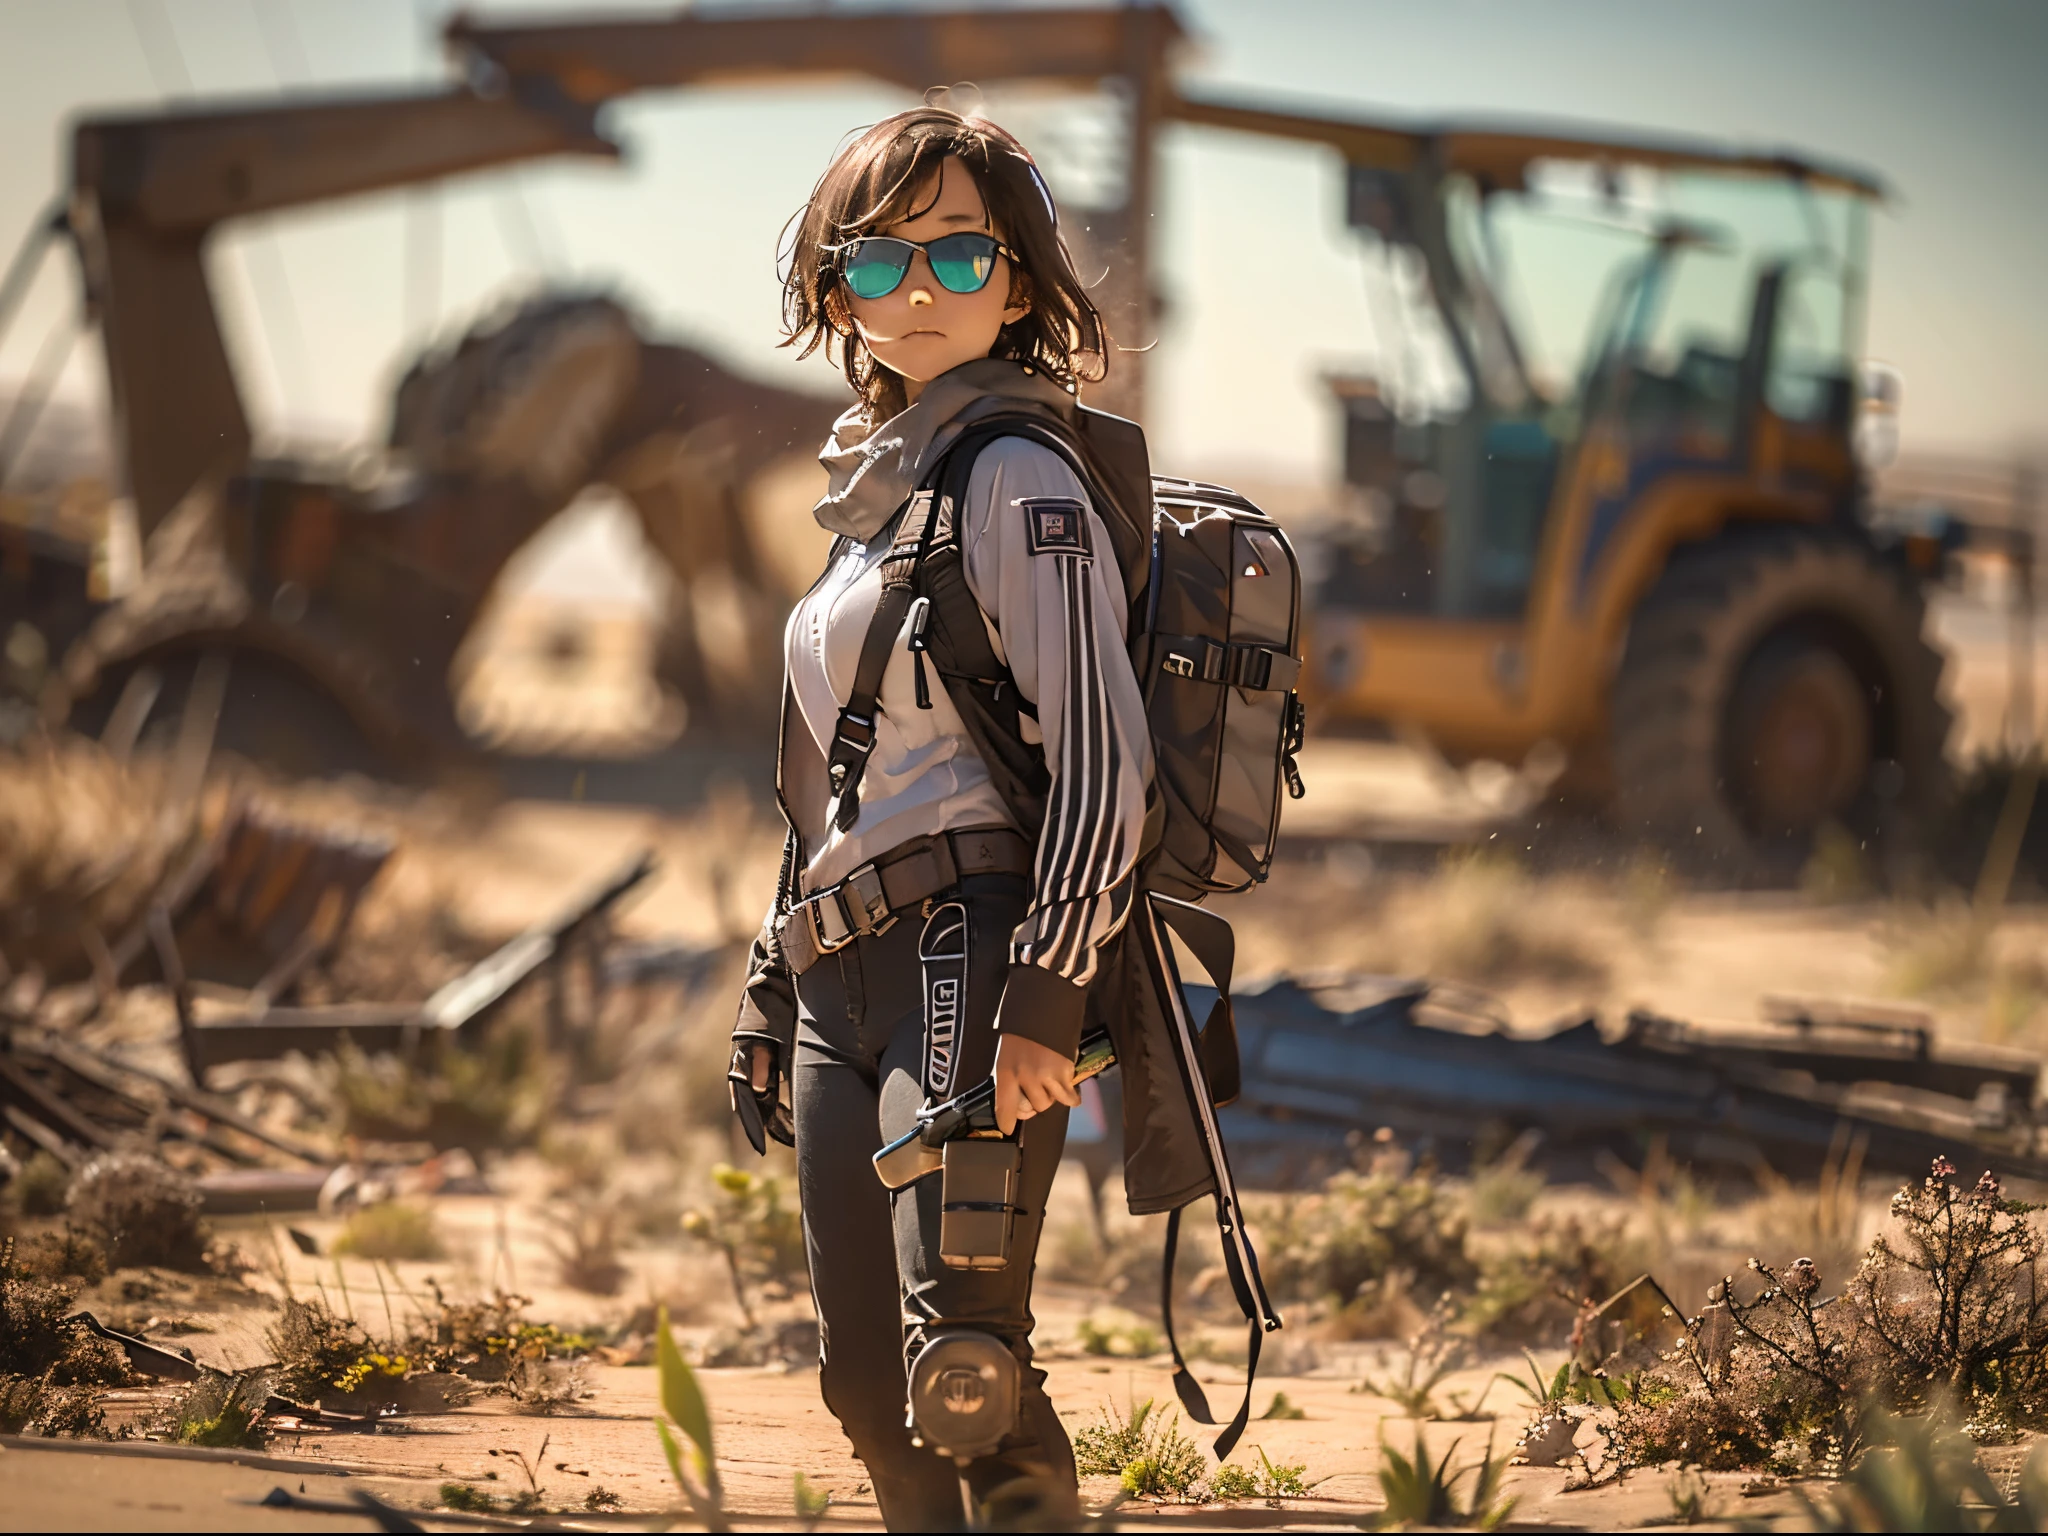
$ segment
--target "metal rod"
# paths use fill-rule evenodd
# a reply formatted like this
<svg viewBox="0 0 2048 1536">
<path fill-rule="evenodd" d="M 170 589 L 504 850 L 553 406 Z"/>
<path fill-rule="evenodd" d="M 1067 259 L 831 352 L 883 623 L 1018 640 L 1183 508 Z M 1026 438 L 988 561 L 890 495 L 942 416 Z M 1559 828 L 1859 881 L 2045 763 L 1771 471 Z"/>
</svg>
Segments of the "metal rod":
<svg viewBox="0 0 2048 1536">
<path fill-rule="evenodd" d="M 5 277 L 0 279 L 0 337 L 4 337 L 14 309 L 24 297 L 39 267 L 40 259 L 57 233 L 68 227 L 64 201 L 60 199 L 53 202 L 45 213 L 33 223 L 9 264 Z"/>
<path fill-rule="evenodd" d="M 4 485 L 18 455 L 28 442 L 47 402 L 68 363 L 79 332 L 76 321 L 51 331 L 38 353 L 22 392 L 17 398 L 0 433 L 0 485 Z"/>
</svg>

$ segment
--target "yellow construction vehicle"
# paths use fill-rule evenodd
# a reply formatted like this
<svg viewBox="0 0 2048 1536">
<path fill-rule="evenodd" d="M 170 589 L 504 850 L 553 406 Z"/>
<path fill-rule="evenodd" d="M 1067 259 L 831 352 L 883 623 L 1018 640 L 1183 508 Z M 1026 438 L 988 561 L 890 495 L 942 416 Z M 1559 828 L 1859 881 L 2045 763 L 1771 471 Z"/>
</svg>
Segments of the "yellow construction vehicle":
<svg viewBox="0 0 2048 1536">
<path fill-rule="evenodd" d="M 905 86 L 1018 77 L 1119 92 L 1126 109 L 1116 193 L 1068 221 L 1119 337 L 1150 335 L 1149 246 L 1157 128 L 1180 123 L 1330 146 L 1345 163 L 1349 221 L 1377 252 L 1381 377 L 1339 380 L 1351 498 L 1313 596 L 1312 719 L 1390 725 L 1453 759 L 1567 763 L 1565 784 L 1610 804 L 1623 822 L 1717 851 L 1804 837 L 1829 819 L 1885 826 L 1939 798 L 1948 721 L 1907 550 L 1872 534 L 1853 448 L 1872 176 L 1788 156 L 1539 128 L 1381 123 L 1192 98 L 1172 78 L 1180 25 L 1168 6 L 1147 4 L 781 14 L 735 10 L 447 28 L 462 76 L 442 89 L 83 118 L 74 131 L 72 183 L 45 235 L 76 247 L 108 363 L 122 482 L 148 535 L 187 497 L 208 493 L 227 513 L 226 581 L 192 581 L 154 555 L 150 590 L 99 613 L 83 579 L 45 579 L 48 553 L 0 519 L 0 618 L 32 623 L 62 667 L 53 693 L 90 727 L 159 652 L 236 651 L 240 691 L 271 664 L 307 674 L 401 765 L 464 745 L 445 685 L 451 659 L 504 562 L 587 479 L 620 484 L 684 584 L 711 566 L 761 588 L 702 444 L 719 416 L 751 467 L 817 431 L 823 407 L 744 384 L 677 348 L 640 348 L 602 302 L 550 304 L 415 374 L 395 409 L 393 439 L 413 478 L 367 490 L 251 458 L 251 435 L 208 287 L 202 250 L 214 229 L 243 217 L 550 156 L 612 157 L 599 109 L 636 91 L 853 72 Z M 720 717 L 717 671 L 679 641 L 664 670 L 710 722 Z M 1091 403 L 1141 416 L 1143 369 L 1132 360 Z M 773 667 L 776 608 L 755 602 L 751 667 Z M 235 691 L 222 730 L 233 741 L 237 707 L 274 723 L 286 714 Z M 725 700 L 773 696 L 742 666 Z M 471 387 L 501 357 L 520 389 Z M 28 265 L 0 283 L 0 318 Z M 535 353 L 562 361 L 536 384 Z"/>
<path fill-rule="evenodd" d="M 1869 528 L 1855 441 L 1870 205 L 1883 194 L 1874 176 L 1787 155 L 1498 125 L 1411 127 L 1180 101 L 1178 119 L 1335 146 L 1346 158 L 1348 222 L 1375 247 L 1381 376 L 1331 380 L 1343 408 L 1349 502 L 1316 589 L 1312 679 L 1323 724 L 1373 722 L 1425 739 L 1448 759 L 1568 763 L 1564 785 L 1608 804 L 1622 824 L 1717 853 L 1801 841 L 1831 819 L 1875 833 L 1939 798 L 1949 717 L 1938 697 L 1942 659 L 1925 641 L 1913 541 L 1888 541 Z"/>
</svg>

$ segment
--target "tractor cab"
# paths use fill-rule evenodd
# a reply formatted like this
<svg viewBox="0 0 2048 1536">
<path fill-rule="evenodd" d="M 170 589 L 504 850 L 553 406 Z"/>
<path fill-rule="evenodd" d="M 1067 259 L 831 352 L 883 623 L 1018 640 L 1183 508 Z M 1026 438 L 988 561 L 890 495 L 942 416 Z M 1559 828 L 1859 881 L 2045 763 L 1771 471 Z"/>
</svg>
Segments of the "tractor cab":
<svg viewBox="0 0 2048 1536">
<path fill-rule="evenodd" d="M 1701 148 L 1605 143 L 1544 133 L 1458 130 L 1331 139 L 1347 152 L 1347 222 L 1363 237 L 1377 371 L 1328 380 L 1342 409 L 1345 495 L 1324 543 L 1311 671 L 1321 719 L 1416 727 L 1450 758 L 1519 761 L 1540 741 L 1561 744 L 1600 791 L 1607 681 L 1634 612 L 1677 550 L 1742 520 L 1854 525 L 1861 481 L 1852 449 L 1872 179 L 1794 161 Z"/>
<path fill-rule="evenodd" d="M 1355 491 L 1321 592 L 1322 606 L 1367 613 L 1506 621 L 1526 616 L 1548 535 L 1569 516 L 1572 490 L 1589 492 L 1573 575 L 1589 576 L 1634 501 L 1662 477 L 1698 472 L 1772 476 L 1848 506 L 1867 221 L 1864 195 L 1793 171 L 1667 169 L 1545 157 L 1503 183 L 1476 171 L 1418 175 L 1353 164 L 1349 176 L 1349 223 L 1365 236 L 1382 359 L 1378 377 L 1330 380 L 1344 412 L 1344 478 Z"/>
</svg>

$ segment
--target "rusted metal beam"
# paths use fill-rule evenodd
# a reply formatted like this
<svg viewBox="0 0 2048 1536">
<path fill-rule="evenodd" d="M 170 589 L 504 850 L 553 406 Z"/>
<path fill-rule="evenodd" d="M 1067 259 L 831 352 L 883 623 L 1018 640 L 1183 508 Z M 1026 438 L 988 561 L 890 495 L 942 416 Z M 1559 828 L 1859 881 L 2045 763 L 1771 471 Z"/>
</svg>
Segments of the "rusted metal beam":
<svg viewBox="0 0 2048 1536">
<path fill-rule="evenodd" d="M 67 1139 L 85 1147 L 105 1150 L 113 1145 L 114 1137 L 34 1079 L 9 1052 L 0 1052 L 0 1099 L 11 1100 L 11 1105 Z"/>
<path fill-rule="evenodd" d="M 326 1155 L 309 1144 L 263 1126 L 214 1094 L 187 1086 L 137 1066 L 110 1058 L 69 1041 L 46 1036 L 34 1039 L 33 1047 L 82 1079 L 109 1093 L 123 1093 L 118 1080 L 123 1073 L 144 1080 L 171 1102 L 295 1158 L 312 1163 L 326 1162 Z"/>
<path fill-rule="evenodd" d="M 1347 1137 L 1388 1126 L 1402 1141 L 1427 1144 L 1451 1167 L 1469 1160 L 1483 1127 L 1542 1133 L 1544 1160 L 1571 1176 L 1593 1176 L 1603 1151 L 1630 1159 L 1660 1137 L 1680 1161 L 1746 1174 L 1761 1163 L 1789 1176 L 1818 1171 L 1844 1128 L 1865 1140 L 1865 1166 L 1908 1175 L 1921 1173 L 1937 1154 L 2007 1175 L 2048 1182 L 2048 1160 L 2030 1100 L 2009 1125 L 1984 1124 L 1974 1097 L 1978 1085 L 2007 1079 L 1954 1062 L 1954 1094 L 1931 1091 L 1924 1073 L 1908 1089 L 1896 1085 L 1897 1058 L 1883 1050 L 1831 1058 L 1836 1080 L 1723 1057 L 1674 1037 L 1656 1045 L 1629 1034 L 1607 1037 L 1591 1017 L 1544 1037 L 1517 1036 L 1498 1026 L 1439 1028 L 1417 1011 L 1424 992 L 1411 984 L 1363 1006 L 1325 1005 L 1326 995 L 1285 980 L 1234 998 L 1243 1062 L 1243 1097 L 1221 1114 L 1234 1161 L 1247 1182 L 1282 1188 L 1351 1161 Z"/>
<path fill-rule="evenodd" d="M 313 1054 L 336 1049 L 344 1037 L 366 1052 L 403 1050 L 433 1033 L 458 1033 L 483 1018 L 503 999 L 550 961 L 579 927 L 605 914 L 652 873 L 659 863 L 653 849 L 643 849 L 556 911 L 444 986 L 423 1004 L 349 1005 L 305 1009 L 276 1008 L 235 1018 L 197 1023 L 188 1033 L 196 1074 L 228 1061 L 272 1058 L 295 1050 Z"/>
<path fill-rule="evenodd" d="M 89 198 L 100 221 L 128 225 L 156 240 L 190 240 L 224 220 L 420 183 L 558 153 L 616 159 L 619 147 L 598 133 L 590 106 L 537 90 L 490 95 L 462 88 L 425 93 L 368 93 L 324 98 L 254 99 L 222 106 L 86 116 L 72 130 L 73 195 Z"/>
<path fill-rule="evenodd" d="M 1427 154 L 1443 172 L 1472 172 L 1500 185 L 1519 185 L 1530 163 L 1546 159 L 1641 165 L 1663 169 L 1698 169 L 1802 180 L 1821 187 L 1876 198 L 1886 195 L 1882 180 L 1868 171 L 1821 163 L 1787 151 L 1757 152 L 1733 145 L 1662 135 L 1615 132 L 1562 121 L 1470 119 L 1405 120 L 1374 115 L 1317 112 L 1201 94 L 1177 94 L 1163 107 L 1165 117 L 1175 122 L 1322 145 L 1337 151 L 1351 164 L 1394 171 L 1412 170 Z"/>
<path fill-rule="evenodd" d="M 1160 52 L 1186 36 L 1171 8 L 1157 3 L 1125 6 L 1021 7 L 946 10 L 842 11 L 720 15 L 689 11 L 661 18 L 581 17 L 538 23 L 496 24 L 458 15 L 443 34 L 449 48 L 516 80 L 542 78 L 556 82 L 571 99 L 591 106 L 631 92 L 689 85 L 785 81 L 794 76 L 866 76 L 917 91 L 954 82 L 1028 79 L 1090 84 L 1126 71 L 1128 39 L 1135 29 L 1157 39 Z"/>
<path fill-rule="evenodd" d="M 421 1024 L 429 1028 L 456 1029 L 482 1015 L 553 956 L 573 929 L 608 910 L 652 873 L 659 861 L 651 848 L 639 852 L 545 921 L 535 925 L 435 993 L 420 1009 Z"/>
<path fill-rule="evenodd" d="M 345 1038 L 364 1052 L 399 1051 L 418 1038 L 424 1026 L 418 1004 L 346 1004 L 315 1008 L 271 1008 L 267 1012 L 198 1023 L 188 1032 L 188 1047 L 195 1078 L 226 1062 L 273 1059 L 296 1051 L 311 1055 L 334 1052 Z"/>
<path fill-rule="evenodd" d="M 1772 1028 L 1705 1027 L 1635 1009 L 1628 1015 L 1626 1043 L 1646 1051 L 1732 1067 L 1806 1073 L 1820 1083 L 1882 1082 L 1974 1101 L 1989 1086 L 2028 1104 L 2036 1097 L 2041 1071 L 2039 1062 L 2020 1053 L 1980 1047 L 1945 1046 L 1937 1053 L 1929 1024 L 1859 1018 L 1857 1008 L 1773 999 L 1779 1004 Z"/>
</svg>

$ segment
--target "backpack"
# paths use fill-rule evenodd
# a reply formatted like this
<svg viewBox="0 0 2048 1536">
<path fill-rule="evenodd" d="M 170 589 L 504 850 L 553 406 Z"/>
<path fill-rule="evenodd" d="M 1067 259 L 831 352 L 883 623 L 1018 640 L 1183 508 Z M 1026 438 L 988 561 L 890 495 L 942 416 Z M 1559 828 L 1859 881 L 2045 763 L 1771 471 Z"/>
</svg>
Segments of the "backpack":
<svg viewBox="0 0 2048 1536">
<path fill-rule="evenodd" d="M 1227 1457 L 1246 1427 L 1263 1332 L 1280 1327 L 1249 1243 L 1214 1110 L 1236 1097 L 1239 1067 L 1229 994 L 1234 947 L 1227 922 L 1192 905 L 1208 895 L 1243 890 L 1267 878 L 1273 858 L 1283 789 L 1295 799 L 1305 793 L 1294 757 L 1302 746 L 1300 582 L 1296 558 L 1280 525 L 1245 498 L 1222 486 L 1154 476 L 1138 424 L 1076 405 L 1070 418 L 1035 407 L 1010 408 L 971 423 L 946 450 L 900 517 L 882 568 L 882 591 L 826 761 L 839 827 L 853 824 L 884 670 L 907 623 L 918 705 L 929 706 L 928 656 L 1018 826 L 1042 826 L 1050 778 L 1041 749 L 1023 740 L 1021 719 L 1031 712 L 995 652 L 983 614 L 965 580 L 958 517 L 980 449 L 1000 437 L 1023 437 L 1060 453 L 1086 485 L 1125 579 L 1128 648 L 1146 705 L 1156 782 L 1137 875 L 1147 912 L 1133 923 L 1175 1042 L 1173 1051 L 1209 1153 L 1226 1271 L 1250 1330 L 1244 1401 L 1213 1447 Z M 1217 1423 L 1179 1348 L 1173 1322 L 1172 1277 L 1182 1209 L 1169 1212 L 1163 1259 L 1162 1306 L 1178 1397 L 1195 1423 Z M 1219 995 L 1204 1026 L 1194 1026 L 1167 930 L 1177 935 L 1213 980 Z"/>
<path fill-rule="evenodd" d="M 1140 887 L 1185 900 L 1244 890 L 1268 877 L 1277 837 L 1282 791 L 1298 800 L 1304 792 L 1295 758 L 1302 745 L 1305 716 L 1296 688 L 1301 670 L 1301 583 L 1296 555 L 1277 522 L 1239 494 L 1222 486 L 1150 475 L 1142 428 L 1121 418 L 1076 405 L 1071 422 L 1046 411 L 1016 408 L 974 422 L 949 446 L 900 519 L 883 571 L 883 591 L 828 760 L 836 823 L 844 830 L 857 815 L 860 774 L 873 741 L 872 719 L 890 651 L 909 618 L 920 705 L 929 701 L 925 657 L 935 651 L 952 659 L 942 677 L 998 790 L 1022 828 L 1042 824 L 1049 777 L 1040 750 L 1022 740 L 1020 720 L 1032 711 L 1009 681 L 964 576 L 956 519 L 979 451 L 999 437 L 1021 437 L 1059 452 L 1087 485 L 1124 577 L 1129 651 L 1146 706 L 1155 763 L 1155 792 L 1139 877 Z"/>
</svg>

